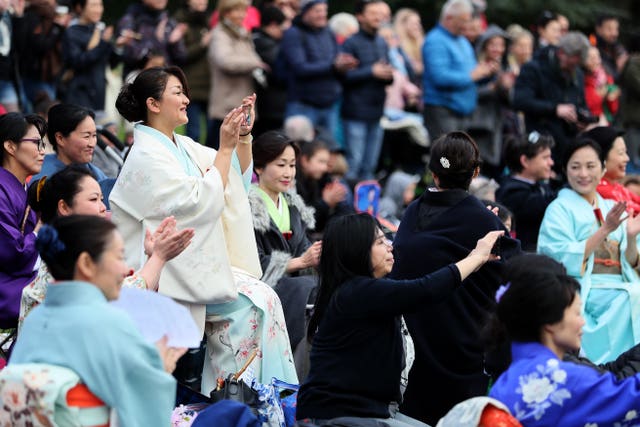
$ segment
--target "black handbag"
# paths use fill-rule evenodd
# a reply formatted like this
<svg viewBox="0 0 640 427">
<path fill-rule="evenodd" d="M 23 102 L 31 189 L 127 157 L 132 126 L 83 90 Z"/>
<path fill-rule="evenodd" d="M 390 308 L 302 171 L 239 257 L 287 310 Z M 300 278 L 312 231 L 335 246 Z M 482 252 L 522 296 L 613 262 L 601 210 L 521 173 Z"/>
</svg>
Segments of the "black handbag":
<svg viewBox="0 0 640 427">
<path fill-rule="evenodd" d="M 212 390 L 210 394 L 211 402 L 215 403 L 222 400 L 232 400 L 249 406 L 254 415 L 258 414 L 259 399 L 257 391 L 243 381 L 236 378 L 234 374 L 230 374 L 216 389 Z"/>
</svg>

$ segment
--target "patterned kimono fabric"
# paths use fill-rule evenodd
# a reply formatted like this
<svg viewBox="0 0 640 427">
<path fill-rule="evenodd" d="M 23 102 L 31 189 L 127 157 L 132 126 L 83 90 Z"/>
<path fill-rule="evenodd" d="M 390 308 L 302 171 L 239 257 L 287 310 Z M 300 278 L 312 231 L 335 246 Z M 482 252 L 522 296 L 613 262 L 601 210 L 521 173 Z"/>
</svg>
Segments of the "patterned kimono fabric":
<svg viewBox="0 0 640 427">
<path fill-rule="evenodd" d="M 627 245 L 626 224 L 624 223 L 608 236 L 607 240 L 592 253 L 587 261 L 583 262 L 584 253 L 586 242 L 600 226 L 593 207 L 575 191 L 568 189 L 562 189 L 556 200 L 549 205 L 542 222 L 538 242 L 538 252 L 552 257 L 562 263 L 570 275 L 580 281 L 583 304 L 583 312 L 586 322 L 581 346 L 587 357 L 596 363 L 610 361 L 640 341 L 640 278 L 636 270 L 628 263 L 624 254 Z M 597 197 L 597 206 L 601 212 L 601 218 L 605 218 L 614 202 Z"/>
</svg>

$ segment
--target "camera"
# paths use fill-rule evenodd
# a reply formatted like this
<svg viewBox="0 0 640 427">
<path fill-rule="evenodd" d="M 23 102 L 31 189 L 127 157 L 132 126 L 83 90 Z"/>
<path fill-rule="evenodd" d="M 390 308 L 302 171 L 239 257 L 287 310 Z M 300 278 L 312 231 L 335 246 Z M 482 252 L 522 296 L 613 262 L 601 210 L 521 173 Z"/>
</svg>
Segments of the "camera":
<svg viewBox="0 0 640 427">
<path fill-rule="evenodd" d="M 598 117 L 593 115 L 589 110 L 584 108 L 579 108 L 581 109 L 577 109 L 577 118 L 580 123 L 587 124 L 593 124 L 598 122 L 599 118 Z"/>
</svg>

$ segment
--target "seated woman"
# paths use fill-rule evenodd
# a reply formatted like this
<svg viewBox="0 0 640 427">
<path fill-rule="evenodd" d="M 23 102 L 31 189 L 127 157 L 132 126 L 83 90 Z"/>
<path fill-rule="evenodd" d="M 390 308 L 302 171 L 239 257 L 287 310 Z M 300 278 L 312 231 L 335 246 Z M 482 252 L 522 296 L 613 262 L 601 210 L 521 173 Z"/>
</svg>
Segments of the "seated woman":
<svg viewBox="0 0 640 427">
<path fill-rule="evenodd" d="M 116 299 L 120 292 L 121 283 L 128 270 L 124 260 L 124 242 L 113 223 L 97 216 L 71 216 L 57 218 L 40 230 L 37 242 L 40 255 L 49 268 L 53 277 L 59 282 L 49 288 L 44 303 L 34 309 L 25 322 L 20 336 L 17 340 L 9 365 L 31 363 L 43 363 L 66 367 L 75 371 L 91 392 L 117 413 L 118 424 L 124 427 L 148 425 L 169 427 L 176 394 L 176 382 L 165 370 L 171 372 L 184 350 L 166 350 L 159 352 L 162 340 L 158 344 L 158 348 L 144 340 L 127 314 L 109 305 L 108 301 Z"/>
<path fill-rule="evenodd" d="M 582 345 L 587 357 L 597 363 L 612 360 L 640 340 L 640 290 L 639 286 L 637 237 L 640 232 L 640 216 L 625 218 L 625 202 L 614 202 L 601 198 L 596 189 L 605 171 L 600 146 L 591 139 L 579 139 L 568 146 L 565 151 L 564 167 L 570 188 L 563 189 L 547 209 L 541 225 L 538 241 L 538 252 L 550 256 L 563 264 L 571 276 L 579 280 L 582 286 L 583 307 L 586 323 Z"/>
<path fill-rule="evenodd" d="M 99 184 L 89 170 L 79 165 L 71 165 L 49 178 L 43 177 L 31 187 L 29 203 L 33 211 L 38 213 L 42 222 L 47 224 L 57 217 L 73 215 L 91 215 L 106 218 L 106 210 Z M 145 264 L 139 271 L 124 278 L 122 285 L 126 287 L 134 287 L 144 289 L 157 290 L 161 271 L 165 264 L 183 251 L 189 244 L 194 234 L 194 229 L 177 230 L 175 218 L 167 217 L 153 234 L 147 232 L 145 242 L 145 250 L 149 257 Z M 20 325 L 30 310 L 43 301 L 49 285 L 53 280 L 45 263 L 40 263 L 37 277 L 22 290 L 22 298 L 20 306 Z"/>
<path fill-rule="evenodd" d="M 38 254 L 35 246 L 36 234 L 40 226 L 35 213 L 28 206 L 25 187 L 28 176 L 38 173 L 41 169 L 45 150 L 43 137 L 46 133 L 46 121 L 36 115 L 24 115 L 20 113 L 9 113 L 0 117 L 0 140 L 2 144 L 0 151 L 0 321 L 0 329 L 13 328 L 17 327 L 21 293 L 24 286 L 35 278 L 37 271 Z"/>
<path fill-rule="evenodd" d="M 545 256 L 529 254 L 508 261 L 505 273 L 506 291 L 497 294 L 498 303 L 491 330 L 496 341 L 501 341 L 505 335 L 511 342 L 512 362 L 507 371 L 500 376 L 491 389 L 490 396 L 506 404 L 513 415 L 526 427 L 559 426 L 573 427 L 596 426 L 637 425 L 640 400 L 640 376 L 636 375 L 623 379 L 617 379 L 611 372 L 602 372 L 590 367 L 563 361 L 564 353 L 578 350 L 581 345 L 582 328 L 586 324 L 582 314 L 582 302 L 579 293 L 580 285 L 561 264 Z"/>
<path fill-rule="evenodd" d="M 425 425 L 396 412 L 397 405 L 401 400 L 401 373 L 405 364 L 405 353 L 400 325 L 400 314 L 423 310 L 448 298 L 461 286 L 462 281 L 488 261 L 496 259 L 489 252 L 504 231 L 492 231 L 478 241 L 476 247 L 463 259 L 417 279 L 400 281 L 383 278 L 391 271 L 394 262 L 393 249 L 376 220 L 368 214 L 357 214 L 337 218 L 329 224 L 324 234 L 322 255 L 320 261 L 320 286 L 314 312 L 309 325 L 308 338 L 312 341 L 310 373 L 300 389 L 297 402 L 297 419 L 309 419 L 319 426 L 322 421 L 342 417 L 354 417 L 354 422 L 340 425 L 359 425 L 357 419 L 381 419 L 390 426 Z"/>
<path fill-rule="evenodd" d="M 296 175 L 296 158 L 300 150 L 296 143 L 280 132 L 269 131 L 256 138 L 253 144 L 254 169 L 258 177 L 258 185 L 251 188 L 249 196 L 257 245 L 263 272 L 262 280 L 273 287 L 282 302 L 286 323 L 293 350 L 304 336 L 306 304 L 313 302 L 312 293 L 317 284 L 309 269 L 318 266 L 322 242 L 311 243 L 307 236 L 307 230 L 315 227 L 314 210 L 307 207 L 301 197 L 293 193 L 289 193 Z"/>
<path fill-rule="evenodd" d="M 628 212 L 632 213 L 636 216 L 640 211 L 640 196 L 635 194 L 623 185 L 621 181 L 625 178 L 626 172 L 626 166 L 630 159 L 627 153 L 626 143 L 622 136 L 623 132 L 618 131 L 612 127 L 604 126 L 599 126 L 589 130 L 580 136 L 591 139 L 597 143 L 601 149 L 601 156 L 606 165 L 605 173 L 597 187 L 597 191 L 603 198 L 618 201 L 626 202 Z"/>
</svg>

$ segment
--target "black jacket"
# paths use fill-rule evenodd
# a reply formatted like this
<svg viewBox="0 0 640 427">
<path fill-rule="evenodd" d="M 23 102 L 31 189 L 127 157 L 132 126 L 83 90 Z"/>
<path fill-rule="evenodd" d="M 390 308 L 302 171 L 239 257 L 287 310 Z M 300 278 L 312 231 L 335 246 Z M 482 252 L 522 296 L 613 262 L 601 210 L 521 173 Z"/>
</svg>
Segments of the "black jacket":
<svg viewBox="0 0 640 427">
<path fill-rule="evenodd" d="M 372 121 L 378 121 L 383 115 L 386 92 L 386 86 L 392 82 L 388 80 L 380 80 L 372 75 L 372 66 L 379 61 L 389 62 L 387 45 L 382 37 L 361 30 L 346 40 L 342 47 L 343 51 L 352 55 L 359 61 L 358 67 L 345 73 L 343 88 L 344 92 L 342 107 L 342 117 L 353 120 Z"/>
<path fill-rule="evenodd" d="M 536 252 L 538 235 L 540 227 L 546 208 L 557 197 L 557 192 L 545 183 L 538 183 L 532 184 L 510 176 L 504 178 L 501 182 L 499 188 L 496 193 L 496 200 L 506 206 L 513 212 L 515 219 L 515 229 L 517 238 L 521 241 L 522 250 Z"/>
<path fill-rule="evenodd" d="M 287 98 L 287 89 L 285 84 L 274 76 L 273 72 L 274 71 L 266 72 L 267 88 L 256 84 L 258 118 L 278 120 L 283 120 Z M 276 62 L 280 49 L 281 41 L 276 39 L 259 29 L 253 33 L 253 40 L 256 52 L 264 62 L 270 66 L 272 71 L 276 66 Z"/>
<path fill-rule="evenodd" d="M 572 75 L 567 75 L 561 71 L 558 64 L 557 51 L 556 47 L 546 47 L 539 52 L 534 59 L 524 65 L 516 81 L 513 102 L 514 109 L 524 112 L 527 132 L 535 131 L 551 134 L 554 138 L 556 145 L 553 151 L 556 171 L 560 171 L 564 149 L 571 139 L 577 135 L 578 129 L 574 124 L 570 124 L 556 115 L 556 108 L 558 104 L 574 104 L 577 110 L 587 110 L 584 94 L 584 78 L 582 70 L 578 66 Z"/>
</svg>

